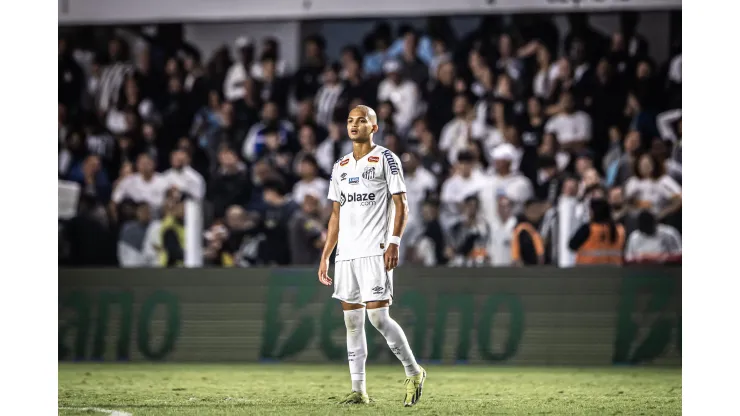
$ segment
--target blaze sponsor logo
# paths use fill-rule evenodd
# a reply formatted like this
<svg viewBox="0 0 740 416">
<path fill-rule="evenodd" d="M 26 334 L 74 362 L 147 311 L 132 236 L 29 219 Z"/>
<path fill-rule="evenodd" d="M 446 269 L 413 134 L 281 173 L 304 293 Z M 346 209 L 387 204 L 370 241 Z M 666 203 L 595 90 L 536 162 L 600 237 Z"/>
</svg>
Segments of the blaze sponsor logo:
<svg viewBox="0 0 740 416">
<path fill-rule="evenodd" d="M 342 191 L 340 194 L 340 206 L 344 206 L 346 203 L 350 203 L 359 202 L 361 206 L 372 206 L 376 204 L 376 195 L 373 193 L 350 193 L 346 194 Z"/>
<path fill-rule="evenodd" d="M 390 150 L 386 150 L 382 153 L 386 159 L 390 171 L 392 175 L 397 175 L 399 174 L 399 170 L 398 165 L 395 160 L 391 151 Z"/>
<path fill-rule="evenodd" d="M 375 163 L 379 162 L 380 158 L 377 156 L 371 156 L 368 158 L 368 162 L 371 163 Z"/>
<path fill-rule="evenodd" d="M 348 164 L 349 163 L 349 159 L 345 159 L 340 162 L 340 166 L 344 166 Z"/>
<path fill-rule="evenodd" d="M 350 184 L 354 185 L 359 184 L 359 177 L 351 177 L 353 178 L 349 178 L 349 184 Z"/>
</svg>

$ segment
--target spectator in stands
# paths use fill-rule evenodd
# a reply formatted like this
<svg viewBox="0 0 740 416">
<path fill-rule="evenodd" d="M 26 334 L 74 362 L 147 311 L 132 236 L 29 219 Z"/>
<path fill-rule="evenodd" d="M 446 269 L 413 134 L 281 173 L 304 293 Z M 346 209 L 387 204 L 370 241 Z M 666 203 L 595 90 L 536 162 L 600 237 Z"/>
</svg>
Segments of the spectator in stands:
<svg viewBox="0 0 740 416">
<path fill-rule="evenodd" d="M 77 108 L 80 104 L 80 100 L 85 84 L 85 80 L 83 71 L 72 56 L 72 48 L 68 47 L 67 39 L 59 38 L 58 43 L 58 70 L 59 76 L 58 80 L 59 88 L 58 98 L 60 103 L 73 112 L 77 112 Z"/>
<path fill-rule="evenodd" d="M 393 116 L 394 123 L 398 131 L 404 133 L 410 128 L 412 122 L 418 111 L 419 97 L 419 93 L 416 84 L 412 81 L 403 77 L 401 70 L 401 64 L 397 61 L 390 60 L 383 64 L 383 71 L 387 77 L 380 84 L 378 90 L 378 101 L 384 101 L 388 100 L 392 102 L 395 109 Z"/>
<path fill-rule="evenodd" d="M 407 191 L 406 194 L 410 209 L 407 226 L 414 223 L 421 223 L 422 219 L 422 209 L 423 203 L 431 193 L 436 193 L 438 184 L 435 176 L 429 171 L 421 165 L 418 154 L 412 151 L 401 155 L 402 164 Z"/>
<path fill-rule="evenodd" d="M 262 120 L 251 128 L 245 137 L 241 155 L 248 161 L 253 161 L 261 157 L 265 147 L 265 137 L 267 132 L 276 133 L 278 136 L 280 146 L 287 145 L 290 137 L 294 131 L 292 124 L 288 121 L 280 118 L 279 108 L 276 103 L 269 101 L 264 104 L 262 111 Z"/>
<path fill-rule="evenodd" d="M 482 198 L 486 203 L 487 220 L 491 221 L 497 214 L 496 204 L 491 200 L 497 195 L 501 193 L 506 195 L 513 205 L 514 214 L 517 215 L 521 212 L 524 203 L 534 197 L 534 190 L 530 181 L 520 173 L 512 170 L 512 163 L 516 156 L 516 149 L 511 145 L 506 143 L 500 145 L 494 149 L 492 156 L 494 168 L 493 166 L 493 175 L 485 180 L 485 197 Z"/>
<path fill-rule="evenodd" d="M 623 226 L 614 221 L 609 204 L 603 199 L 592 199 L 590 203 L 590 222 L 579 227 L 569 242 L 569 248 L 576 253 L 576 264 L 581 265 L 621 265 L 622 261 L 625 239 L 625 231 Z"/>
<path fill-rule="evenodd" d="M 446 124 L 444 126 L 441 133 L 439 143 L 439 148 L 447 154 L 449 163 L 454 164 L 457 160 L 458 154 L 469 146 L 472 136 L 472 125 L 474 114 L 471 107 L 469 98 L 464 94 L 458 94 L 453 101 L 453 110 L 454 118 Z"/>
<path fill-rule="evenodd" d="M 682 247 L 680 234 L 674 227 L 664 224 L 658 224 L 654 215 L 649 210 L 643 210 L 638 216 L 638 228 L 630 234 L 627 243 L 625 255 L 625 260 L 629 262 L 652 263 L 663 263 L 667 261 L 674 261 L 681 256 Z"/>
<path fill-rule="evenodd" d="M 148 257 L 151 253 L 146 250 L 146 239 L 151 220 L 150 206 L 145 203 L 139 203 L 136 209 L 136 218 L 128 221 L 122 226 L 118 242 L 118 264 L 122 267 L 128 268 L 145 267 L 149 267 L 155 263 L 157 259 Z"/>
<path fill-rule="evenodd" d="M 191 162 L 190 157 L 185 151 L 179 149 L 172 152 L 171 157 L 171 168 L 164 172 L 162 176 L 167 189 L 174 188 L 178 189 L 181 193 L 185 194 L 198 200 L 202 200 L 205 195 L 206 187 L 204 178 L 194 169 L 190 165 Z"/>
<path fill-rule="evenodd" d="M 308 189 L 303 195 L 303 200 L 296 200 L 300 205 L 300 210 L 297 210 L 289 221 L 288 228 L 288 240 L 290 248 L 291 258 L 291 264 L 298 265 L 315 265 L 319 262 L 325 241 L 326 235 L 326 229 L 321 214 L 321 201 L 325 200 L 325 195 L 313 189 Z"/>
<path fill-rule="evenodd" d="M 141 128 L 141 141 L 136 151 L 139 153 L 147 153 L 155 163 L 161 170 L 168 166 L 169 162 L 168 158 L 169 156 L 166 146 L 162 141 L 153 123 L 144 123 Z"/>
<path fill-rule="evenodd" d="M 352 151 L 352 144 L 350 140 L 345 140 L 346 130 L 343 126 L 344 122 L 341 125 L 337 122 L 332 122 L 328 128 L 328 137 L 317 147 L 316 154 L 317 161 L 322 170 L 326 174 L 331 173 L 334 163 L 341 157 Z"/>
<path fill-rule="evenodd" d="M 440 200 L 441 204 L 440 221 L 445 229 L 451 227 L 454 223 L 459 222 L 462 214 L 462 203 L 465 197 L 479 193 L 490 186 L 488 179 L 479 171 L 474 171 L 473 167 L 474 159 L 473 155 L 467 151 L 459 152 L 457 163 L 454 170 L 454 174 L 444 181 L 441 188 Z"/>
<path fill-rule="evenodd" d="M 262 218 L 262 226 L 265 235 L 265 239 L 260 247 L 260 259 L 267 265 L 286 265 L 291 263 L 291 255 L 290 251 L 285 249 L 285 244 L 288 239 L 289 222 L 292 217 L 299 208 L 293 201 L 286 197 L 284 184 L 276 180 L 269 180 L 263 187 L 263 198 L 265 202 L 263 209 L 260 213 Z"/>
<path fill-rule="evenodd" d="M 447 159 L 444 153 L 437 147 L 437 143 L 433 134 L 429 131 L 424 131 L 420 136 L 420 142 L 417 151 L 420 157 L 421 164 L 428 170 L 436 175 L 437 177 L 444 178 L 448 170 L 448 166 Z"/>
<path fill-rule="evenodd" d="M 484 218 L 480 214 L 480 202 L 477 194 L 471 194 L 463 198 L 461 218 L 450 228 L 448 245 L 447 250 L 447 257 L 451 259 L 448 265 L 458 267 L 462 266 L 469 267 L 482 266 L 488 263 L 490 257 L 487 251 L 490 239 L 491 233 L 490 227 Z"/>
<path fill-rule="evenodd" d="M 277 106 L 279 114 L 287 114 L 288 97 L 290 89 L 290 84 L 288 79 L 282 77 L 276 68 L 277 62 L 276 57 L 269 53 L 264 53 L 261 62 L 261 77 L 255 77 L 255 90 L 262 102 L 274 102 Z"/>
<path fill-rule="evenodd" d="M 237 62 L 233 63 L 229 69 L 224 82 L 223 89 L 226 100 L 231 101 L 236 100 L 244 96 L 245 92 L 244 87 L 244 83 L 248 77 L 255 59 L 255 51 L 253 41 L 250 37 L 242 36 L 236 39 L 235 44 L 238 51 L 238 58 Z"/>
<path fill-rule="evenodd" d="M 515 47 L 512 39 L 510 35 L 505 32 L 498 37 L 498 58 L 495 64 L 496 71 L 507 75 L 516 81 L 521 77 L 523 68 L 520 61 L 515 55 Z"/>
<path fill-rule="evenodd" d="M 81 165 L 87 155 L 87 150 L 81 132 L 75 131 L 71 131 L 66 137 L 60 149 L 58 159 L 58 176 L 61 178 L 67 178 L 73 167 Z"/>
<path fill-rule="evenodd" d="M 543 209 L 540 203 L 533 200 L 528 200 L 524 205 L 523 214 L 519 216 L 511 241 L 511 259 L 513 264 L 518 266 L 529 265 L 543 265 L 545 252 L 543 240 L 537 229 L 537 226 L 542 216 Z"/>
<path fill-rule="evenodd" d="M 421 60 L 417 54 L 419 43 L 419 35 L 412 27 L 408 26 L 401 29 L 400 37 L 403 43 L 403 47 L 402 51 L 398 57 L 402 67 L 401 72 L 402 78 L 413 81 L 419 89 L 426 85 L 429 70 L 426 64 Z"/>
<path fill-rule="evenodd" d="M 619 186 L 616 186 L 609 189 L 607 195 L 607 200 L 610 206 L 612 212 L 612 216 L 615 222 L 624 226 L 626 235 L 630 235 L 637 227 L 637 218 L 630 209 L 626 201 L 623 188 Z"/>
<path fill-rule="evenodd" d="M 261 52 L 261 60 L 253 65 L 251 69 L 251 77 L 257 81 L 264 81 L 267 76 L 267 68 L 265 68 L 265 57 L 269 57 L 273 60 L 275 75 L 278 77 L 283 78 L 287 73 L 289 69 L 287 63 L 280 58 L 280 45 L 278 40 L 273 37 L 268 37 L 263 39 L 263 42 Z"/>
<path fill-rule="evenodd" d="M 554 88 L 554 80 L 557 73 L 557 66 L 552 62 L 552 58 L 549 50 L 544 45 L 540 45 L 537 49 L 536 54 L 536 64 L 537 66 L 536 73 L 533 79 L 532 89 L 534 94 L 534 98 L 542 100 L 546 102 L 550 100 L 553 96 Z"/>
<path fill-rule="evenodd" d="M 456 95 L 454 86 L 455 74 L 455 68 L 453 63 L 449 61 L 445 61 L 440 63 L 435 74 L 433 86 L 428 94 L 428 101 L 432 103 L 440 103 L 439 105 L 432 105 L 427 108 L 427 118 L 429 122 L 429 127 L 434 136 L 439 136 L 444 126 L 455 116 L 454 105 L 443 105 L 442 103 L 454 103 Z"/>
<path fill-rule="evenodd" d="M 517 225 L 517 218 L 513 214 L 512 203 L 503 193 L 499 193 L 496 198 L 497 208 L 497 214 L 491 222 L 491 239 L 489 248 L 489 252 L 491 257 L 491 265 L 499 267 L 506 267 L 513 265 L 512 254 L 512 240 L 514 236 L 514 231 Z"/>
<path fill-rule="evenodd" d="M 316 120 L 319 125 L 326 127 L 332 121 L 338 101 L 343 91 L 344 85 L 340 82 L 339 75 L 340 68 L 338 63 L 332 63 L 325 68 L 322 78 L 322 85 L 319 89 L 316 95 L 315 105 L 317 110 Z"/>
<path fill-rule="evenodd" d="M 627 182 L 625 186 L 625 195 L 635 208 L 650 210 L 660 222 L 678 211 L 682 207 L 681 187 L 675 180 L 665 173 L 665 168 L 650 154 L 644 154 L 637 159 L 634 175 Z"/>
<path fill-rule="evenodd" d="M 295 97 L 297 101 L 312 100 L 321 85 L 321 76 L 325 69 L 326 62 L 325 49 L 325 39 L 319 35 L 311 35 L 304 42 L 304 60 L 301 66 L 295 74 L 293 78 Z"/>
<path fill-rule="evenodd" d="M 81 185 L 81 193 L 85 195 L 100 204 L 104 204 L 109 200 L 111 193 L 111 184 L 106 171 L 102 169 L 100 158 L 96 155 L 90 155 L 82 163 L 72 167 L 68 179 Z"/>
<path fill-rule="evenodd" d="M 161 249 L 160 253 L 159 264 L 162 267 L 180 267 L 184 265 L 185 257 L 185 229 L 184 225 L 185 211 L 184 205 L 186 197 L 179 192 L 176 188 L 171 188 L 167 195 L 167 200 L 165 204 L 165 213 L 160 226 L 160 245 Z"/>
<path fill-rule="evenodd" d="M 592 128 L 590 116 L 586 112 L 576 110 L 573 95 L 569 92 L 562 92 L 558 106 L 560 111 L 549 120 L 545 126 L 545 132 L 554 133 L 560 145 L 566 150 L 579 150 L 584 148 L 591 139 L 591 134 Z"/>
<path fill-rule="evenodd" d="M 314 156 L 306 155 L 299 163 L 298 173 L 301 179 L 293 186 L 292 197 L 293 201 L 297 204 L 301 205 L 307 195 L 322 195 L 320 201 L 329 201 L 325 198 L 328 193 L 329 183 L 326 179 L 319 177 L 319 167 Z"/>
<path fill-rule="evenodd" d="M 563 180 L 562 174 L 558 170 L 557 164 L 554 158 L 550 156 L 541 156 L 538 161 L 539 168 L 537 175 L 537 180 L 533 183 L 534 187 L 534 194 L 536 199 L 542 201 L 546 201 L 554 205 L 560 192 Z"/>
<path fill-rule="evenodd" d="M 221 218 L 225 213 L 227 206 L 236 205 L 246 206 L 250 198 L 252 184 L 249 177 L 246 166 L 239 160 L 235 152 L 231 149 L 223 146 L 218 155 L 219 163 L 218 168 L 208 186 L 208 200 L 214 204 L 214 214 L 216 218 Z"/>
<path fill-rule="evenodd" d="M 641 144 L 641 139 L 640 134 L 637 130 L 632 130 L 625 136 L 623 145 L 624 150 L 616 161 L 611 163 L 606 171 L 608 175 L 607 183 L 617 185 L 624 185 L 631 176 L 633 175 L 638 154 Z"/>
<path fill-rule="evenodd" d="M 113 214 L 117 211 L 116 205 L 121 203 L 124 199 L 130 199 L 136 202 L 144 202 L 150 205 L 151 211 L 153 216 L 157 217 L 161 215 L 160 209 L 164 201 L 165 193 L 167 189 L 167 181 L 159 174 L 155 172 L 155 164 L 150 155 L 144 153 L 138 156 L 136 163 L 136 173 L 121 181 L 112 196 Z"/>
</svg>

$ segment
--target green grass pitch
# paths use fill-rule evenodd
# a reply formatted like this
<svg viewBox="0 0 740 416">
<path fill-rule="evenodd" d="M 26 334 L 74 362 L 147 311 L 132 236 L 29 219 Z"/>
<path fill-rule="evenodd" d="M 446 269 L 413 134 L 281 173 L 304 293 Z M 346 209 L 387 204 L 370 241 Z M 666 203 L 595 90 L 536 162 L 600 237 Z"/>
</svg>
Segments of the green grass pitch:
<svg viewBox="0 0 740 416">
<path fill-rule="evenodd" d="M 138 415 L 340 415 L 388 415 L 403 414 L 444 415 L 540 414 L 561 415 L 681 415 L 681 369 L 631 368 L 541 368 L 461 365 L 457 366 L 426 365 L 428 376 L 421 401 L 413 408 L 402 408 L 404 372 L 400 365 L 367 365 L 368 392 L 374 402 L 365 406 L 337 405 L 337 401 L 351 390 L 347 365 L 243 364 L 102 364 L 60 363 L 58 379 L 59 415 L 85 415 L 102 414 L 103 409 Z"/>
</svg>

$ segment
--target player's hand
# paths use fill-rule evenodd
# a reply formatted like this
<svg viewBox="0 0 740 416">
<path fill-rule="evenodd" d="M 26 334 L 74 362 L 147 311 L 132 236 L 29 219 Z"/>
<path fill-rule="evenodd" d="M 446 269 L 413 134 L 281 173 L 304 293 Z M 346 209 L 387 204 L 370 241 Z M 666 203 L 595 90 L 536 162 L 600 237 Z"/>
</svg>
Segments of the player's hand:
<svg viewBox="0 0 740 416">
<path fill-rule="evenodd" d="M 332 285 L 332 279 L 328 276 L 329 258 L 320 260 L 320 265 L 318 271 L 318 276 L 319 280 L 323 285 L 330 286 Z"/>
<path fill-rule="evenodd" d="M 398 264 L 399 254 L 399 250 L 398 245 L 390 243 L 388 248 L 384 254 L 384 262 L 386 270 L 387 271 L 393 270 Z"/>
</svg>

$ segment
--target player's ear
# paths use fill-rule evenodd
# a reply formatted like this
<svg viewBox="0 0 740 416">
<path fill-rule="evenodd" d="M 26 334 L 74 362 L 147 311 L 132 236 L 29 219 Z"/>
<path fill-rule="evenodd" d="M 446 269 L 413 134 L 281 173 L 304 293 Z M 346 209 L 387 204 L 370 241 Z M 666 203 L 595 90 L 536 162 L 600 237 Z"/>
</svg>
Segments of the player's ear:
<svg viewBox="0 0 740 416">
<path fill-rule="evenodd" d="M 377 133 L 378 129 L 378 125 L 376 124 L 375 123 L 372 127 L 372 133 Z"/>
</svg>

